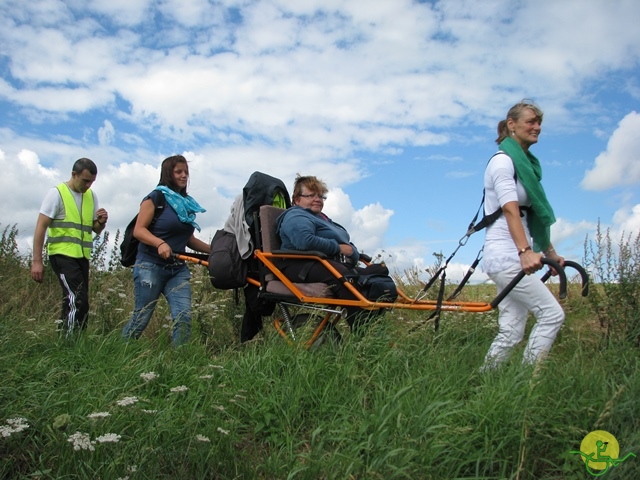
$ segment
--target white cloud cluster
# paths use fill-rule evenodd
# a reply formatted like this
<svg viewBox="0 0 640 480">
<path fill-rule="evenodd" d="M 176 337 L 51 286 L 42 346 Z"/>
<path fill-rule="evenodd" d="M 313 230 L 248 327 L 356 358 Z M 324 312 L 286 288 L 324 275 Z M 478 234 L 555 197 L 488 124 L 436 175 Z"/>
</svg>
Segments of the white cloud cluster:
<svg viewBox="0 0 640 480">
<path fill-rule="evenodd" d="M 630 208 L 622 208 L 617 210 L 613 218 L 614 229 L 613 238 L 619 239 L 623 237 L 627 238 L 629 235 L 633 238 L 640 234 L 640 204 L 637 204 Z"/>
<path fill-rule="evenodd" d="M 620 185 L 626 186 L 640 184 L 640 114 L 634 111 L 624 117 L 619 123 L 618 127 L 611 136 L 607 145 L 607 150 L 596 157 L 594 167 L 587 171 L 581 185 L 587 190 L 605 190 Z"/>
<path fill-rule="evenodd" d="M 110 215 L 110 229 L 124 228 L 142 198 L 157 182 L 161 159 L 175 153 L 184 153 L 191 162 L 190 192 L 208 210 L 199 220 L 205 241 L 225 220 L 231 202 L 254 170 L 262 170 L 291 184 L 296 173 L 318 175 L 332 188 L 327 213 L 350 230 L 355 242 L 366 251 L 392 250 L 384 240 L 393 214 L 381 192 L 371 191 L 370 204 L 354 208 L 346 188 L 370 174 L 369 154 L 396 158 L 411 148 L 473 142 L 479 128 L 492 127 L 514 98 L 532 97 L 546 106 L 559 129 L 600 128 L 604 111 L 584 90 L 589 82 L 600 81 L 606 72 L 636 69 L 640 56 L 640 29 L 636 28 L 640 4 L 633 0 L 585 3 L 581 0 L 515 3 L 509 0 L 475 1 L 270 0 L 255 2 L 188 0 L 95 0 L 76 2 L 6 0 L 0 6 L 0 103 L 7 108 L 0 129 L 0 165 L 5 173 L 0 180 L 0 214 L 3 224 L 20 223 L 21 230 L 31 233 L 44 190 L 67 178 L 72 162 L 83 155 L 95 160 L 100 170 L 94 188 Z M 633 111 L 623 119 L 582 184 L 585 188 L 600 189 L 640 182 L 640 169 L 632 156 L 638 149 L 640 116 Z M 419 263 L 429 254 L 411 247 L 397 244 L 399 267 Z M 559 236 L 578 235 L 586 226 L 576 221 L 574 226 L 560 224 Z M 453 182 L 474 174 L 464 165 L 447 177 Z M 571 113 L 588 109 L 596 114 L 587 117 Z M 433 158 L 461 158 L 456 152 Z M 619 118 L 629 112 L 611 112 Z"/>
</svg>

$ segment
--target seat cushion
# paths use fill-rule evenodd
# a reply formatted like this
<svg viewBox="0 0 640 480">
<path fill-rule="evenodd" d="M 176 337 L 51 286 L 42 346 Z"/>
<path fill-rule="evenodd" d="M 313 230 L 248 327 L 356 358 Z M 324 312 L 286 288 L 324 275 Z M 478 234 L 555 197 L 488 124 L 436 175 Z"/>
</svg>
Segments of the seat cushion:
<svg viewBox="0 0 640 480">
<path fill-rule="evenodd" d="M 317 282 L 315 283 L 293 283 L 300 290 L 303 295 L 311 297 L 315 297 L 328 298 L 332 297 L 327 284 Z M 293 294 L 284 283 L 278 280 L 272 280 L 267 283 L 266 292 L 282 295 L 291 295 Z"/>
</svg>

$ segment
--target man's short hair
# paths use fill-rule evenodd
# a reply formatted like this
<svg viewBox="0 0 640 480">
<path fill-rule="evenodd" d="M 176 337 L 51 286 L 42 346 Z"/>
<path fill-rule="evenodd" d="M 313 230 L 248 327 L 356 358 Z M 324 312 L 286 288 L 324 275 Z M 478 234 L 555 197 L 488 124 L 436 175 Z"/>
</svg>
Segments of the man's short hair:
<svg viewBox="0 0 640 480">
<path fill-rule="evenodd" d="M 87 158 L 79 158 L 74 164 L 72 170 L 74 172 L 77 174 L 81 174 L 83 170 L 88 170 L 91 175 L 97 175 L 97 167 L 95 163 L 91 160 Z"/>
</svg>

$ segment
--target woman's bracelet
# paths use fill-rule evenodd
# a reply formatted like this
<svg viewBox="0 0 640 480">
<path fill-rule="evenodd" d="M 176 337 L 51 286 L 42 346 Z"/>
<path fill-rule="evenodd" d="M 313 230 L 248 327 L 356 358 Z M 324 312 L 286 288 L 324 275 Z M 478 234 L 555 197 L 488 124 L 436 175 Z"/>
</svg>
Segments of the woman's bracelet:
<svg viewBox="0 0 640 480">
<path fill-rule="evenodd" d="M 547 255 L 553 252 L 555 252 L 555 249 L 552 247 L 543 253 L 546 255 Z"/>
<path fill-rule="evenodd" d="M 157 244 L 157 249 L 162 245 L 167 243 L 168 242 L 165 241 L 161 242 L 158 246 Z"/>
</svg>

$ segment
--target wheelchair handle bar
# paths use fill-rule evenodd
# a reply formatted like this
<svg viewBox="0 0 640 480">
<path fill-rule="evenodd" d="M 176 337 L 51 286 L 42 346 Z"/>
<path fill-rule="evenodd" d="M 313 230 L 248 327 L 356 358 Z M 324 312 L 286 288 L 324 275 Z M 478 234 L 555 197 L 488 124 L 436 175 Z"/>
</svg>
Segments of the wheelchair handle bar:
<svg viewBox="0 0 640 480">
<path fill-rule="evenodd" d="M 588 296 L 589 288 L 589 278 L 587 273 L 581 265 L 576 262 L 569 260 L 565 260 L 564 264 L 564 268 L 569 267 L 574 269 L 580 274 L 581 278 L 582 286 L 582 290 L 581 295 L 584 297 Z M 551 270 L 548 270 L 541 278 L 541 282 L 545 282 L 550 278 L 552 274 Z"/>
<path fill-rule="evenodd" d="M 548 265 L 554 268 L 560 278 L 560 283 L 559 298 L 562 299 L 566 298 L 567 284 L 566 275 L 563 268 L 556 262 L 546 258 L 542 258 L 540 263 Z M 506 297 L 525 275 L 524 270 L 521 270 L 513 279 L 495 298 L 490 304 L 492 308 L 496 308 L 501 301 Z"/>
</svg>

